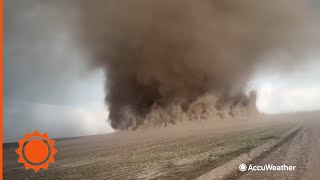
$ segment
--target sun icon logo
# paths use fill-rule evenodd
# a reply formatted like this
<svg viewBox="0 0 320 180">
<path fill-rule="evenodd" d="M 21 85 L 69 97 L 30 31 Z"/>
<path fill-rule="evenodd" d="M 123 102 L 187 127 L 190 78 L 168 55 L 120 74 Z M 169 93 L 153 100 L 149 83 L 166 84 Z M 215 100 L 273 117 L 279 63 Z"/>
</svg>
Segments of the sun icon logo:
<svg viewBox="0 0 320 180">
<path fill-rule="evenodd" d="M 41 134 L 37 131 L 33 131 L 35 132 L 33 134 L 29 134 L 27 133 L 24 138 L 24 139 L 18 141 L 19 145 L 19 147 L 16 151 L 16 152 L 19 156 L 18 162 L 24 164 L 26 170 L 31 168 L 36 172 L 38 172 L 41 168 L 44 169 L 48 169 L 48 165 L 51 163 L 55 162 L 54 156 L 57 152 L 57 151 L 54 147 L 54 145 L 55 141 L 50 139 L 49 138 L 47 134 L 48 133 Z"/>
</svg>

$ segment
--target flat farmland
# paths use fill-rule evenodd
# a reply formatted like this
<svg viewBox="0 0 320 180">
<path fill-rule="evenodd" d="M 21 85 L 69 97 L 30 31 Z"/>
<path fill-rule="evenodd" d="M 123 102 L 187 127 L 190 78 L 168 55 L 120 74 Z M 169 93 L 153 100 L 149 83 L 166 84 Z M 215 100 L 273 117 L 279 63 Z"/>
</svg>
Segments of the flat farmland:
<svg viewBox="0 0 320 180">
<path fill-rule="evenodd" d="M 210 123 L 204 122 L 164 128 L 160 128 L 123 132 L 118 132 L 110 134 L 64 139 L 57 139 L 55 147 L 59 150 L 55 156 L 56 162 L 49 165 L 49 170 L 40 170 L 37 174 L 31 170 L 24 170 L 23 164 L 17 162 L 18 156 L 14 152 L 17 147 L 14 143 L 4 145 L 4 179 L 122 179 L 193 179 L 262 144 L 272 139 L 278 138 L 297 124 L 297 122 L 291 121 L 290 122 L 261 120 L 262 121 L 242 121 L 222 123 Z"/>
</svg>

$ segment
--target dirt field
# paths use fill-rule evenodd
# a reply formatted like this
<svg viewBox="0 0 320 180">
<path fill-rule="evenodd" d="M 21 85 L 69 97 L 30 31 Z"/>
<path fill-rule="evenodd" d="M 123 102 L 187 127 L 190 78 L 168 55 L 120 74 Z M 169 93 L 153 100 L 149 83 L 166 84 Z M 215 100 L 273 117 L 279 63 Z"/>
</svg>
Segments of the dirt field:
<svg viewBox="0 0 320 180">
<path fill-rule="evenodd" d="M 253 180 L 258 178 L 256 177 L 260 177 L 260 179 L 292 179 L 311 180 L 315 180 L 319 179 L 320 175 L 319 169 L 320 161 L 319 153 L 320 151 L 320 124 L 318 120 L 319 116 L 315 116 L 309 121 L 304 118 L 305 122 L 303 126 L 299 132 L 294 136 L 288 139 L 282 143 L 275 147 L 269 152 L 260 156 L 251 163 L 253 165 L 257 165 L 262 166 L 266 164 L 272 164 L 278 166 L 285 164 L 288 165 L 293 165 L 297 168 L 293 171 L 248 171 L 242 172 L 238 171 L 228 178 L 228 179 L 232 180 L 236 179 L 247 180 Z"/>
<path fill-rule="evenodd" d="M 205 122 L 176 127 L 163 128 L 154 130 L 142 130 L 134 132 L 125 132 L 94 136 L 57 140 L 56 145 L 58 152 L 56 155 L 56 163 L 49 165 L 49 170 L 45 170 L 35 173 L 31 170 L 25 171 L 23 165 L 17 162 L 18 157 L 14 152 L 17 147 L 17 144 L 5 144 L 4 153 L 4 179 L 23 179 L 27 178 L 38 179 L 192 179 L 199 176 L 271 139 L 278 137 L 296 124 L 295 121 L 271 123 L 267 120 L 253 122 L 243 121 L 213 125 Z"/>
</svg>

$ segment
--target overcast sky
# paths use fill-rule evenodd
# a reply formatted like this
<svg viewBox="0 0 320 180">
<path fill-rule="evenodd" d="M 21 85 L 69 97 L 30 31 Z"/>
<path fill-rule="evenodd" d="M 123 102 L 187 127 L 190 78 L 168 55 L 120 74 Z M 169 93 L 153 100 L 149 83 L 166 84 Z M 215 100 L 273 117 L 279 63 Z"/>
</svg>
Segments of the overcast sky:
<svg viewBox="0 0 320 180">
<path fill-rule="evenodd" d="M 4 114 L 4 142 L 10 142 L 15 141 L 19 138 L 23 137 L 26 132 L 30 133 L 36 130 L 49 133 L 50 137 L 55 138 L 105 133 L 114 131 L 107 122 L 107 112 L 104 103 L 104 81 L 102 72 L 96 71 L 88 71 L 85 67 L 84 61 L 85 55 L 73 48 L 70 43 L 70 36 L 62 27 L 56 26 L 55 22 L 59 13 L 52 8 L 37 5 L 28 0 L 28 2 L 24 1 L 6 0 L 4 3 Z"/>
<path fill-rule="evenodd" d="M 55 138 L 76 136 L 93 134 L 108 133 L 113 131 L 107 121 L 107 109 L 104 104 L 104 81 L 102 71 L 88 71 L 85 67 L 84 61 L 87 56 L 72 46 L 69 32 L 54 23 L 58 20 L 63 21 L 71 19 L 60 19 L 56 17 L 60 14 L 53 8 L 32 3 L 34 0 L 23 1 L 5 0 L 4 5 L 4 142 L 14 142 L 23 137 L 26 132 L 30 133 L 36 130 L 49 133 L 50 137 Z M 319 57 L 313 56 L 309 62 L 289 72 L 281 73 L 272 70 L 268 71 L 264 69 L 256 73 L 249 85 L 259 89 L 258 107 L 260 111 L 268 113 L 277 113 L 320 109 L 320 70 Z"/>
<path fill-rule="evenodd" d="M 276 68 L 272 70 L 272 68 L 269 69 L 265 67 L 257 70 L 258 72 L 254 75 L 252 80 L 248 85 L 258 89 L 258 95 L 257 104 L 258 108 L 261 112 L 274 114 L 279 113 L 293 112 L 302 111 L 309 111 L 320 110 L 320 56 L 314 55 L 304 60 L 305 63 L 299 64 L 288 71 L 282 72 Z"/>
</svg>

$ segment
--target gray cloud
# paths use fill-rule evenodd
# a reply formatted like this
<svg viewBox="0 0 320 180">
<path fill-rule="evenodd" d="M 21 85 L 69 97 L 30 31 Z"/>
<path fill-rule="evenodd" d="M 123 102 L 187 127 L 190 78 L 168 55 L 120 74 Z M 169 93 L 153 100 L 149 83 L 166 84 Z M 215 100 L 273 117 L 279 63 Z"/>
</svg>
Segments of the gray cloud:
<svg viewBox="0 0 320 180">
<path fill-rule="evenodd" d="M 57 25 L 63 22 L 70 25 L 75 22 L 72 16 L 61 18 L 61 6 L 51 1 L 27 0 L 29 1 L 13 0 L 4 0 L 4 65 L 4 140 L 7 142 L 16 140 L 27 132 L 36 130 L 43 131 L 48 131 L 50 136 L 57 137 L 65 137 L 107 132 L 111 131 L 106 122 L 106 115 L 100 115 L 105 112 L 103 102 L 103 95 L 102 76 L 101 72 L 95 71 L 89 71 L 84 62 L 86 55 L 82 53 L 72 45 L 72 36 L 65 26 Z M 88 119 L 91 119 L 92 124 L 88 124 Z M 94 106 L 96 110 L 89 108 Z"/>
</svg>

